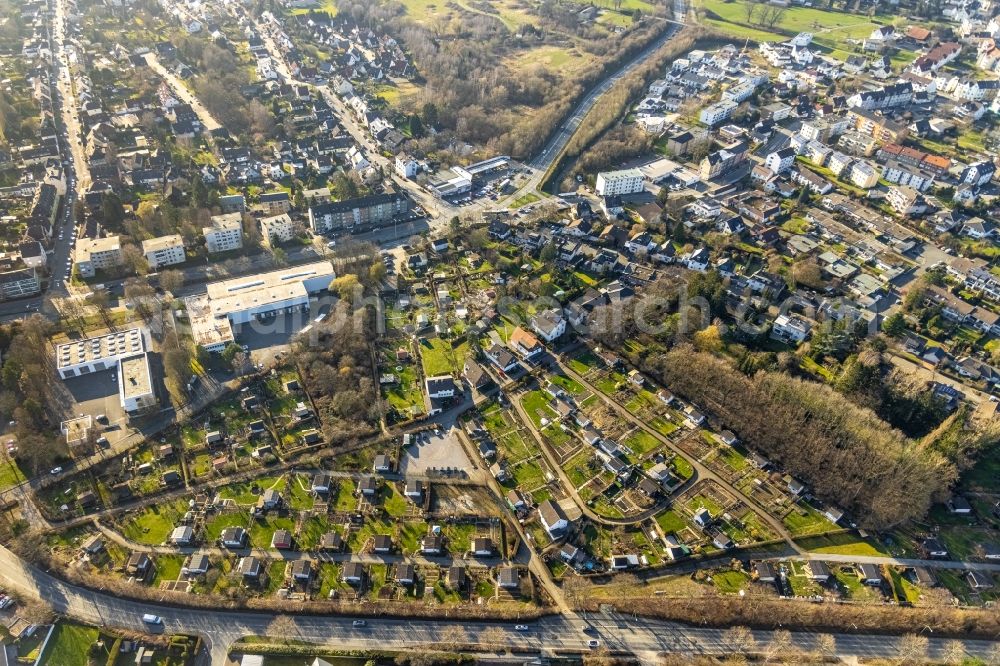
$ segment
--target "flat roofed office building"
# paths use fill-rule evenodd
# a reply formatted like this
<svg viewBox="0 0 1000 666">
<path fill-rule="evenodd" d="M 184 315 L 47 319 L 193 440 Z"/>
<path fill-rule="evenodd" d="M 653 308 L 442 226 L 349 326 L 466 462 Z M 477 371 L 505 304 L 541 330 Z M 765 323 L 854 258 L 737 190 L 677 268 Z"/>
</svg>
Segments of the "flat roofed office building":
<svg viewBox="0 0 1000 666">
<path fill-rule="evenodd" d="M 145 333 L 140 327 L 125 331 L 61 344 L 56 346 L 56 367 L 61 379 L 107 370 L 117 366 L 121 359 L 139 354 L 144 354 L 146 350 Z"/>
<path fill-rule="evenodd" d="M 326 289 L 336 276 L 331 262 L 323 261 L 266 273 L 207 284 L 207 294 L 186 298 L 193 336 L 197 343 L 209 351 L 220 351 L 235 338 L 231 326 L 246 323 L 276 314 L 308 310 L 311 295 Z"/>
<path fill-rule="evenodd" d="M 125 412 L 130 414 L 145 411 L 156 406 L 157 402 L 152 383 L 148 354 L 143 353 L 135 356 L 124 358 L 119 361 L 119 396 L 121 405 Z"/>
</svg>

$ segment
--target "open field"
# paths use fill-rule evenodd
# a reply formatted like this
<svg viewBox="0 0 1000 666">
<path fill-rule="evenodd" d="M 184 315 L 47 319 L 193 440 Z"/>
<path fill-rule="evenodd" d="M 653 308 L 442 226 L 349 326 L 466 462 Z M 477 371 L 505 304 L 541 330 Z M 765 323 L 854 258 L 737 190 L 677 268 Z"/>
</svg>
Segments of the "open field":
<svg viewBox="0 0 1000 666">
<path fill-rule="evenodd" d="M 747 21 L 745 2 L 727 2 L 723 0 L 701 0 L 700 5 L 710 13 L 705 22 L 735 37 L 757 41 L 783 40 L 800 32 L 810 32 L 814 34 L 814 43 L 835 51 L 835 57 L 844 57 L 854 50 L 848 40 L 860 40 L 868 36 L 874 26 L 891 22 L 892 17 L 878 15 L 873 17 L 799 6 L 788 7 L 785 13 L 773 28 L 754 25 Z"/>
</svg>

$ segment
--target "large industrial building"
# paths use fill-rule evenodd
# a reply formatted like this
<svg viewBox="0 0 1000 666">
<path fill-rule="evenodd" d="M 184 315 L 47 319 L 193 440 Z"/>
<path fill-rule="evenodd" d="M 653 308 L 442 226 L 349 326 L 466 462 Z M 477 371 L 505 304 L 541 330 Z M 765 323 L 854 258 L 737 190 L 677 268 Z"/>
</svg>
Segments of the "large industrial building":
<svg viewBox="0 0 1000 666">
<path fill-rule="evenodd" d="M 209 351 L 218 352 L 235 339 L 232 327 L 278 314 L 309 310 L 310 296 L 325 290 L 336 276 L 331 262 L 323 261 L 252 276 L 248 276 L 207 284 L 207 294 L 190 297 L 185 301 L 195 342 Z"/>
<path fill-rule="evenodd" d="M 510 167 L 510 156 L 498 156 L 464 167 L 456 166 L 435 175 L 428 182 L 428 188 L 441 198 L 457 197 L 468 193 L 475 187 L 481 186 L 492 178 L 498 177 L 507 173 Z"/>
<path fill-rule="evenodd" d="M 119 396 L 122 408 L 129 414 L 142 412 L 155 406 L 157 402 L 153 387 L 147 350 L 145 332 L 139 328 L 61 344 L 56 346 L 56 369 L 63 380 L 113 369 L 118 371 Z"/>
</svg>

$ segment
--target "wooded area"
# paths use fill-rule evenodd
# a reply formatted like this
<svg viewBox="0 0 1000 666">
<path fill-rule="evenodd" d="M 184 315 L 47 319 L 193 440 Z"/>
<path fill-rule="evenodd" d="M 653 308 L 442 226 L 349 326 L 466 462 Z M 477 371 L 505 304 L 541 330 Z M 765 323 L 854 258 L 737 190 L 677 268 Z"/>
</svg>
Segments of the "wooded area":
<svg viewBox="0 0 1000 666">
<path fill-rule="evenodd" d="M 671 389 L 717 416 L 724 426 L 737 432 L 744 442 L 808 484 L 816 495 L 851 512 L 863 527 L 881 529 L 924 515 L 934 501 L 941 501 L 957 475 L 957 467 L 926 442 L 917 443 L 893 429 L 870 410 L 859 407 L 826 385 L 794 378 L 784 373 L 762 371 L 748 378 L 726 362 L 683 345 L 662 356 L 647 359 L 648 369 Z"/>
</svg>

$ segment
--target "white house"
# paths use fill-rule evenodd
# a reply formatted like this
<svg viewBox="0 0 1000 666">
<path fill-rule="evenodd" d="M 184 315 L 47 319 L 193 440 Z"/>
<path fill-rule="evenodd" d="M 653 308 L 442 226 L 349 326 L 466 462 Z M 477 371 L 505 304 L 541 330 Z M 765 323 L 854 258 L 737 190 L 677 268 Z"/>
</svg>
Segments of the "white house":
<svg viewBox="0 0 1000 666">
<path fill-rule="evenodd" d="M 551 500 L 545 500 L 538 506 L 538 514 L 542 525 L 551 538 L 556 539 L 563 535 L 569 526 L 569 521 L 559 506 Z"/>
<path fill-rule="evenodd" d="M 794 149 L 790 147 L 786 147 L 780 150 L 775 151 L 767 155 L 765 159 L 765 165 L 773 174 L 780 174 L 791 168 L 795 161 L 796 153 Z"/>
<path fill-rule="evenodd" d="M 722 101 L 704 108 L 700 111 L 699 118 L 700 122 L 711 127 L 720 123 L 728 119 L 738 107 L 737 102 L 730 100 L 720 100 Z"/>
<path fill-rule="evenodd" d="M 561 311 L 555 307 L 538 313 L 532 319 L 530 323 L 532 330 L 548 343 L 550 343 L 565 333 L 566 329 L 566 320 Z"/>
<path fill-rule="evenodd" d="M 795 314 L 780 314 L 775 320 L 771 332 L 771 337 L 782 341 L 788 343 L 800 344 L 810 336 L 812 324 L 809 321 Z"/>
<path fill-rule="evenodd" d="M 405 153 L 401 153 L 395 157 L 395 170 L 398 175 L 404 178 L 411 179 L 417 174 L 419 167 L 418 163 L 411 157 Z"/>
</svg>

